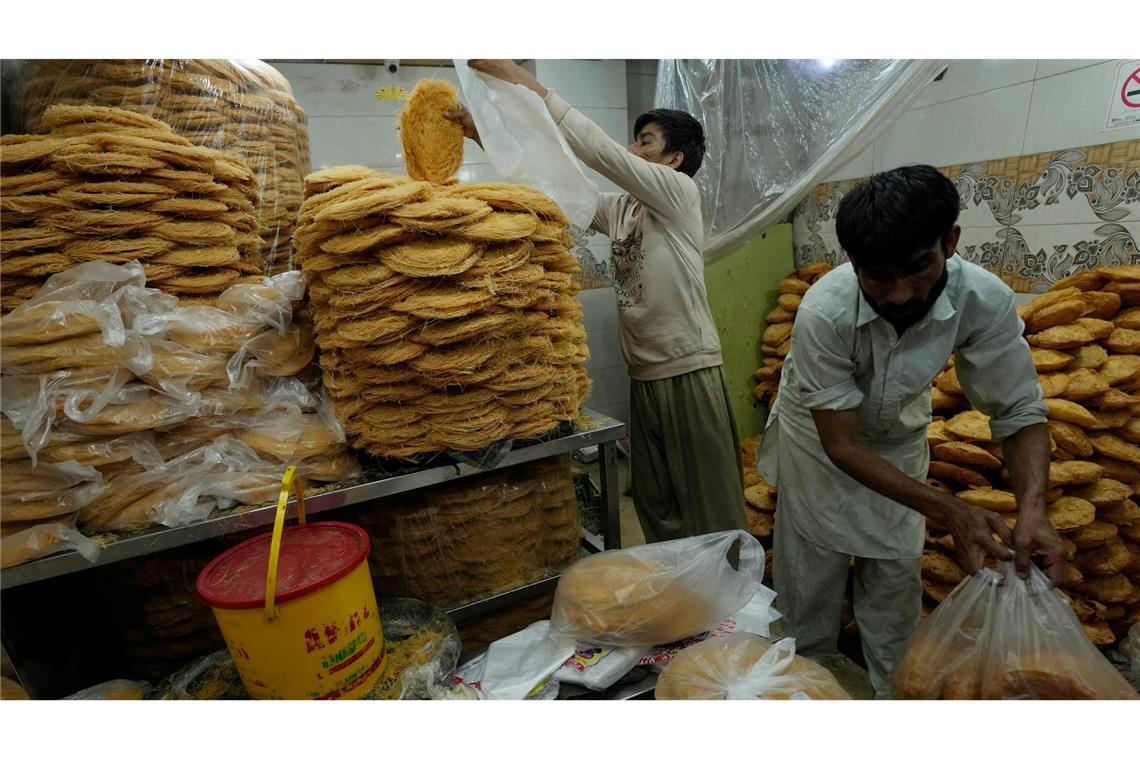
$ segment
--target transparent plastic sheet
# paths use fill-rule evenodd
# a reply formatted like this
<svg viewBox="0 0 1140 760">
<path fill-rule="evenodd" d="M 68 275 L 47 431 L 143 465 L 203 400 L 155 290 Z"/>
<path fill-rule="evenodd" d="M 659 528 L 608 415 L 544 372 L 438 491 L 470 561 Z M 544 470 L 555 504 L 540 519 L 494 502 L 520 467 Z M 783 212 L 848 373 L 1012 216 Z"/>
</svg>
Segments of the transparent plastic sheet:
<svg viewBox="0 0 1140 760">
<path fill-rule="evenodd" d="M 107 106 L 134 111 L 168 123 L 174 131 L 193 144 L 233 153 L 249 164 L 255 174 L 259 192 L 255 212 L 260 223 L 261 248 L 268 272 L 292 269 L 292 235 L 303 192 L 302 179 L 310 165 L 306 115 L 295 99 L 287 80 L 271 66 L 255 60 L 147 59 L 109 59 L 101 60 L 34 60 L 26 62 L 18 87 L 17 112 L 26 133 L 42 132 L 41 118 L 47 107 L 55 104 Z"/>
<path fill-rule="evenodd" d="M 442 609 L 543 578 L 568 565 L 577 557 L 580 545 L 580 520 L 567 457 L 554 457 L 384 500 L 383 508 L 355 512 L 345 517 L 360 524 L 369 533 L 373 547 L 369 559 L 375 589 L 381 596 L 417 597 Z"/>
<path fill-rule="evenodd" d="M 704 127 L 707 149 L 702 167 L 694 178 L 702 195 L 706 261 L 714 260 L 784 219 L 813 187 L 869 145 L 906 109 L 916 96 L 946 65 L 942 60 L 841 60 L 829 66 L 815 60 L 761 60 L 739 59 L 701 60 L 661 59 L 658 72 L 656 106 L 690 112 Z"/>
<path fill-rule="evenodd" d="M 465 104 L 472 116 L 481 137 L 484 150 L 496 172 L 508 182 L 529 185 L 551 197 L 576 226 L 586 228 L 592 222 L 599 194 L 596 185 L 588 176 L 582 163 L 574 154 L 540 98 L 527 88 L 491 77 L 469 68 L 466 59 L 454 59 L 455 67 Z"/>
<path fill-rule="evenodd" d="M 676 641 L 709 630 L 750 602 L 762 582 L 765 552 L 756 539 L 743 530 L 732 530 L 601 553 L 580 560 L 563 573 L 557 587 L 551 617 L 553 634 L 581 643 L 591 643 L 621 647 L 652 646 Z M 727 558 L 735 545 L 739 544 L 739 569 L 733 569 Z"/>
<path fill-rule="evenodd" d="M 167 700 L 246 700 L 250 698 L 244 686 L 228 649 L 223 650 L 201 657 L 188 664 L 161 683 L 155 691 L 153 698 Z"/>
<path fill-rule="evenodd" d="M 664 700 L 689 699 L 713 700 L 850 699 L 848 694 L 825 668 L 805 658 L 795 655 L 795 639 L 785 638 L 773 644 L 759 636 L 741 632 L 708 639 L 682 652 L 662 671 L 656 686 L 656 698 Z"/>
<path fill-rule="evenodd" d="M 1088 639 L 1075 613 L 1037 567 L 1031 567 L 1029 579 L 1018 579 L 1012 563 L 1002 563 L 998 571 L 987 568 L 961 582 L 915 632 L 893 674 L 891 688 L 894 698 L 922 699 L 1140 699 L 1137 693 Z"/>
<path fill-rule="evenodd" d="M 82 690 L 70 696 L 63 698 L 69 700 L 143 700 L 148 699 L 153 690 L 152 685 L 145 681 L 135 681 L 123 679 L 115 679 Z"/>
</svg>

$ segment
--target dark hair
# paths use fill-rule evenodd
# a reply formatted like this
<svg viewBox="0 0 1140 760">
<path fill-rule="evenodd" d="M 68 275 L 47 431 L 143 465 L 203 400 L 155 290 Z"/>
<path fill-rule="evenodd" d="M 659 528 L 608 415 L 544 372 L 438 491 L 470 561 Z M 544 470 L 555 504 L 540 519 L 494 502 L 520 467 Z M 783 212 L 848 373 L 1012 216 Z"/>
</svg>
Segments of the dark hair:
<svg viewBox="0 0 1140 760">
<path fill-rule="evenodd" d="M 634 139 L 647 124 L 654 123 L 659 126 L 665 140 L 665 152 L 679 151 L 683 153 L 683 160 L 677 170 L 693 177 L 701 166 L 705 152 L 705 140 L 703 128 L 697 120 L 686 112 L 672 109 L 654 109 L 639 116 L 635 122 Z"/>
<path fill-rule="evenodd" d="M 954 184 L 934 167 L 914 164 L 873 175 L 868 181 L 855 187 L 842 198 L 836 218 L 836 230 L 839 242 L 856 268 L 865 267 L 888 272 L 895 271 L 918 252 L 946 239 L 952 230 L 959 213 L 959 195 Z"/>
</svg>

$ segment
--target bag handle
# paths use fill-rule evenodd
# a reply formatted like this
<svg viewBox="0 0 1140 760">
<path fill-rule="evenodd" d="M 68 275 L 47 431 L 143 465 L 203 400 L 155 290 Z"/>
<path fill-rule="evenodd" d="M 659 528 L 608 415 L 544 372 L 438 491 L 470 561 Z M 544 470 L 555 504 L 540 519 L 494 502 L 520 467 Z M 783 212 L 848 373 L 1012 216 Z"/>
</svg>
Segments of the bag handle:
<svg viewBox="0 0 1140 760">
<path fill-rule="evenodd" d="M 270 547 L 266 579 L 265 605 L 264 610 L 266 620 L 271 621 L 277 617 L 278 613 L 275 603 L 279 557 L 289 497 L 290 487 L 294 492 L 296 497 L 298 522 L 303 525 L 306 521 L 304 502 L 304 483 L 302 477 L 298 475 L 296 465 L 290 465 L 284 473 L 278 498 L 273 532 Z"/>
</svg>

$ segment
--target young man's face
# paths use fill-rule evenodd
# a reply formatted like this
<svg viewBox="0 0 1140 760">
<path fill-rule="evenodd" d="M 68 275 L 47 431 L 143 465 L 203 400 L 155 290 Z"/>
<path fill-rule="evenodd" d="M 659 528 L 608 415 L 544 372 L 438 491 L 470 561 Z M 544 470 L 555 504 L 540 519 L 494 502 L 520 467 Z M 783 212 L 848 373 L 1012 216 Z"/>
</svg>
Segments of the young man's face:
<svg viewBox="0 0 1140 760">
<path fill-rule="evenodd" d="M 866 300 L 879 315 L 892 322 L 899 323 L 915 323 L 930 310 L 946 283 L 946 261 L 954 253 L 961 229 L 956 225 L 944 243 L 940 241 L 928 248 L 918 251 L 907 261 L 889 271 L 881 271 L 863 267 L 857 269 L 859 284 Z"/>
<path fill-rule="evenodd" d="M 680 166 L 684 155 L 678 151 L 665 151 L 666 140 L 658 124 L 653 121 L 644 125 L 641 130 L 635 137 L 635 142 L 626 148 L 629 152 L 648 161 L 665 165 L 675 169 Z"/>
</svg>

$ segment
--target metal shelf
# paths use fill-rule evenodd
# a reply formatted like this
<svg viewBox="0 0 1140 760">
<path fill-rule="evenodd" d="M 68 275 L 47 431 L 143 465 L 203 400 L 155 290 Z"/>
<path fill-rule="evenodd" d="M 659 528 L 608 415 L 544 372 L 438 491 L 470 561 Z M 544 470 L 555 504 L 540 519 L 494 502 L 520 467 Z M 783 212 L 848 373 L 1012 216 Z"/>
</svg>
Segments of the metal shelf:
<svg viewBox="0 0 1140 760">
<path fill-rule="evenodd" d="M 392 475 L 373 472 L 353 481 L 338 484 L 333 489 L 305 496 L 306 513 L 310 515 L 513 466 L 597 444 L 601 450 L 602 498 L 606 505 L 605 549 L 619 546 L 617 485 L 614 442 L 625 433 L 625 424 L 591 410 L 583 410 L 582 416 L 589 421 L 589 427 L 577 429 L 567 435 L 514 448 L 492 466 L 478 467 L 465 463 L 449 463 Z M 157 528 L 108 540 L 103 546 L 96 564 L 90 563 L 75 551 L 68 551 L 0 571 L 0 589 L 7 589 L 132 558 L 146 555 L 220 536 L 272 524 L 275 514 L 275 504 L 244 507 L 216 514 L 202 521 L 178 528 Z M 484 602 L 463 609 L 469 615 L 488 606 Z M 290 501 L 289 516 L 295 516 L 295 504 Z"/>
</svg>

